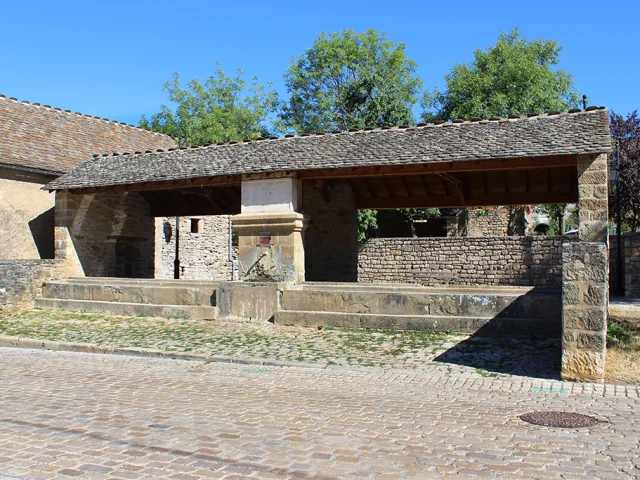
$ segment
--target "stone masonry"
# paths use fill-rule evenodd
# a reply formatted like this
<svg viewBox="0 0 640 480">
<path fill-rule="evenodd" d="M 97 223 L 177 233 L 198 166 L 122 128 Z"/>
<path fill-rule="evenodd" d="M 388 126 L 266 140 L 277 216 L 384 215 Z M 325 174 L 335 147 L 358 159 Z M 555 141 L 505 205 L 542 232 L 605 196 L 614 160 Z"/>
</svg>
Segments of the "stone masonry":
<svg viewBox="0 0 640 480">
<path fill-rule="evenodd" d="M 0 260 L 0 312 L 7 312 L 22 309 L 33 308 L 35 297 L 40 291 L 44 282 L 51 279 L 53 275 L 54 265 L 54 260 Z"/>
<path fill-rule="evenodd" d="M 491 237 L 515 235 L 524 235 L 525 231 L 524 209 L 515 207 L 493 207 L 485 209 L 466 209 L 461 212 L 463 222 L 461 234 L 471 237 Z"/>
<path fill-rule="evenodd" d="M 581 241 L 590 242 L 602 242 L 606 244 L 608 240 L 608 187 L 607 154 L 602 154 L 596 157 L 587 155 L 579 157 L 578 161 L 579 215 L 579 237 Z"/>
<path fill-rule="evenodd" d="M 321 281 L 352 282 L 356 281 L 358 256 L 357 235 L 358 224 L 354 193 L 348 183 L 316 184 L 305 182 L 303 188 L 303 213 L 311 218 L 304 237 L 306 281 Z"/>
<path fill-rule="evenodd" d="M 608 266 L 608 254 L 606 244 L 602 243 L 573 242 L 563 244 L 563 301 L 562 376 L 565 380 L 588 381 L 602 381 L 604 374 L 604 367 L 606 347 L 607 313 L 608 292 L 607 288 Z"/>
<path fill-rule="evenodd" d="M 86 195 L 76 195 L 65 192 L 56 192 L 55 242 L 58 277 L 82 276 L 154 278 L 154 219 L 150 216 L 148 203 L 137 193 L 117 193 Z"/>
<path fill-rule="evenodd" d="M 230 218 L 227 214 L 218 216 L 180 217 L 179 257 L 180 261 L 180 278 L 191 280 L 216 280 L 231 281 L 233 276 L 232 272 L 233 266 L 229 256 L 229 226 Z M 164 279 L 174 279 L 174 267 L 176 239 L 176 217 L 155 218 L 156 247 L 155 252 L 155 278 Z M 196 232 L 192 232 L 192 227 L 197 227 Z M 231 259 L 234 254 L 233 249 Z"/>
<path fill-rule="evenodd" d="M 371 239 L 361 246 L 358 258 L 358 281 L 365 283 L 385 282 L 404 283 L 419 283 L 430 286 L 443 284 L 464 285 L 560 286 L 562 279 L 562 242 L 566 240 L 562 237 L 529 236 L 525 237 L 457 237 L 435 238 L 381 238 Z"/>
</svg>

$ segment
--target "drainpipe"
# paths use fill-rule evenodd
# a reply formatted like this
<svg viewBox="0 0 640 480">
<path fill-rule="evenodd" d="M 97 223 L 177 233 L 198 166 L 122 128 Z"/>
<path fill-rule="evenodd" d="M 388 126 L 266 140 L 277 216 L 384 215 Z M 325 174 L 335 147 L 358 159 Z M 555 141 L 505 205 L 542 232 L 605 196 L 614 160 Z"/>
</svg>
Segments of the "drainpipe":
<svg viewBox="0 0 640 480">
<path fill-rule="evenodd" d="M 178 216 L 176 217 L 175 236 L 176 240 L 175 247 L 174 270 L 174 279 L 180 279 L 180 266 L 179 251 L 180 229 L 180 217 Z"/>
<path fill-rule="evenodd" d="M 229 217 L 228 226 L 228 259 L 231 264 L 232 268 L 232 281 L 238 281 L 238 273 L 237 262 L 233 254 L 233 230 L 231 217 Z"/>
</svg>

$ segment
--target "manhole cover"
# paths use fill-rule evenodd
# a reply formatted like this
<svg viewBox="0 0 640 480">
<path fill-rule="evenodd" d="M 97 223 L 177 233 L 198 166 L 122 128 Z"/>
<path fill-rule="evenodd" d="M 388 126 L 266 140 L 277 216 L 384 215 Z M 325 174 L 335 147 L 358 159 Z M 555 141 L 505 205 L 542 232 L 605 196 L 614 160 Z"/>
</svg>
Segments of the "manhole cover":
<svg viewBox="0 0 640 480">
<path fill-rule="evenodd" d="M 593 417 L 577 413 L 545 411 L 536 411 L 524 414 L 520 416 L 520 419 L 531 424 L 543 426 L 563 428 L 581 428 L 594 426 L 600 421 Z"/>
</svg>

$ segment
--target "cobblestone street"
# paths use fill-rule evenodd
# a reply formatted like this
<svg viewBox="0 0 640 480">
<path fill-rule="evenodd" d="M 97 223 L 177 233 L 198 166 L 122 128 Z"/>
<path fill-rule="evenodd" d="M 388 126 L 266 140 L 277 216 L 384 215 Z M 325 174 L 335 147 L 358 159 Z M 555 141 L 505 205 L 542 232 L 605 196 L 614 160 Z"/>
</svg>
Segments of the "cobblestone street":
<svg viewBox="0 0 640 480">
<path fill-rule="evenodd" d="M 518 377 L 498 378 L 472 378 L 461 375 L 448 375 L 440 370 L 404 371 L 371 368 L 327 369 L 263 367 L 0 348 L 0 478 L 79 478 L 106 479 L 169 478 L 187 480 L 199 478 L 350 478 L 365 479 L 475 477 L 538 478 L 632 478 L 640 475 L 640 424 L 638 387 L 571 384 Z M 555 429 L 525 424 L 517 416 L 537 409 L 578 412 L 597 416 L 603 422 L 586 429 Z"/>
</svg>

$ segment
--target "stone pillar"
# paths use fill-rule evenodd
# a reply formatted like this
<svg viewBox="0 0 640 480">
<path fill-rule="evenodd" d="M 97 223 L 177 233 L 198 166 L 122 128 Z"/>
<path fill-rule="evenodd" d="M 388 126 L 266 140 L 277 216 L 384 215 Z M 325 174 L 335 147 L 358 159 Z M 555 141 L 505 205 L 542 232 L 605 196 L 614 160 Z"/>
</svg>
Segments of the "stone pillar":
<svg viewBox="0 0 640 480">
<path fill-rule="evenodd" d="M 578 206 L 579 210 L 579 237 L 581 241 L 590 242 L 599 242 L 608 243 L 608 183 L 607 154 L 595 155 L 579 157 L 577 168 L 579 196 Z"/>
<path fill-rule="evenodd" d="M 240 214 L 232 217 L 232 224 L 238 235 L 238 248 L 240 275 L 240 280 L 247 281 L 290 282 L 301 282 L 305 280 L 303 234 L 309 218 L 300 213 L 301 195 L 300 183 L 294 176 L 281 175 L 274 178 L 244 178 L 242 182 L 242 209 Z"/>
<path fill-rule="evenodd" d="M 86 276 L 76 250 L 71 233 L 76 212 L 78 208 L 78 197 L 63 191 L 57 191 L 55 195 L 55 226 L 54 230 L 55 250 L 55 274 L 56 278 L 81 277 Z"/>
<path fill-rule="evenodd" d="M 604 377 L 607 323 L 608 283 L 608 255 L 606 243 L 571 242 L 563 244 L 563 307 L 562 362 L 562 378 L 566 380 L 603 382 Z"/>
</svg>

